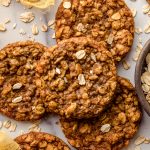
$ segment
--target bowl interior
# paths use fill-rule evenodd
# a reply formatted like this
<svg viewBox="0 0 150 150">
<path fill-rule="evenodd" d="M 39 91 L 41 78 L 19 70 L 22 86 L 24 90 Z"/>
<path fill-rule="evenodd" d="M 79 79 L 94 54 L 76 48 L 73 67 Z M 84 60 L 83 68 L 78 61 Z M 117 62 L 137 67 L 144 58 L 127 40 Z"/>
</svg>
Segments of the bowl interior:
<svg viewBox="0 0 150 150">
<path fill-rule="evenodd" d="M 136 65 L 135 72 L 135 86 L 137 94 L 139 98 L 139 100 L 144 109 L 150 117 L 150 104 L 147 102 L 146 97 L 143 91 L 142 86 L 141 80 L 141 76 L 144 71 L 144 67 L 146 66 L 146 57 L 149 52 L 150 54 L 150 39 L 145 45 L 143 48 L 143 49 L 140 55 Z"/>
</svg>

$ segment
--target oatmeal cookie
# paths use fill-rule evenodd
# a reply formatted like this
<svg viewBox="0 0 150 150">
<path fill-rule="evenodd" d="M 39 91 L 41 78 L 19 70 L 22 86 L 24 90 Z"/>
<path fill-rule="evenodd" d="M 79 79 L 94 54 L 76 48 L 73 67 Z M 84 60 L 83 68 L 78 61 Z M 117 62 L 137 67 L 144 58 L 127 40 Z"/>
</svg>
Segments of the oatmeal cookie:
<svg viewBox="0 0 150 150">
<path fill-rule="evenodd" d="M 138 128 L 141 118 L 142 113 L 139 105 L 137 95 L 135 94 L 135 90 L 132 85 L 129 81 L 121 77 L 118 77 L 118 81 L 116 93 L 114 98 L 114 102 L 111 107 L 104 112 L 103 115 L 99 116 L 98 118 L 94 118 L 89 120 L 84 120 L 72 121 L 64 119 L 63 118 L 60 120 L 62 128 L 70 144 L 80 150 L 119 150 L 124 147 L 128 145 L 130 140 L 135 134 L 137 132 Z"/>
<path fill-rule="evenodd" d="M 48 48 L 39 43 L 28 41 L 24 41 L 26 42 L 19 42 L 7 45 L 7 46 L 3 48 L 0 52 L 0 112 L 6 115 L 7 116 L 20 121 L 31 120 L 35 120 L 40 119 L 43 115 L 45 111 L 42 100 L 40 97 L 40 86 L 37 86 L 38 82 L 39 81 L 35 71 L 37 61 L 38 61 L 43 53 L 43 52 Z"/>
<path fill-rule="evenodd" d="M 31 132 L 20 136 L 15 139 L 15 140 L 20 146 L 21 150 L 70 150 L 70 149 L 62 140 L 57 137 L 56 136 L 41 132 Z"/>
<path fill-rule="evenodd" d="M 41 82 L 45 82 L 48 86 L 43 93 L 46 93 L 46 97 L 44 103 L 47 111 L 56 113 L 60 115 L 63 115 L 68 118 L 87 118 L 91 117 L 96 116 L 104 110 L 108 104 L 112 101 L 112 97 L 114 94 L 116 87 L 116 69 L 114 61 L 111 54 L 105 47 L 105 43 L 99 43 L 89 38 L 82 37 L 78 38 L 73 38 L 62 41 L 58 45 L 51 48 L 46 52 L 42 56 L 37 68 L 37 71 L 41 77 Z"/>
<path fill-rule="evenodd" d="M 134 20 L 131 12 L 125 3 L 124 0 L 63 0 L 63 1 L 59 7 L 56 16 L 56 25 L 55 23 L 56 36 L 57 42 L 61 41 L 61 40 L 70 38 L 71 37 L 75 37 L 84 36 L 93 38 L 98 41 L 106 41 L 108 49 L 111 51 L 114 58 L 116 62 L 120 61 L 129 51 L 131 48 L 133 42 L 134 32 Z"/>
</svg>

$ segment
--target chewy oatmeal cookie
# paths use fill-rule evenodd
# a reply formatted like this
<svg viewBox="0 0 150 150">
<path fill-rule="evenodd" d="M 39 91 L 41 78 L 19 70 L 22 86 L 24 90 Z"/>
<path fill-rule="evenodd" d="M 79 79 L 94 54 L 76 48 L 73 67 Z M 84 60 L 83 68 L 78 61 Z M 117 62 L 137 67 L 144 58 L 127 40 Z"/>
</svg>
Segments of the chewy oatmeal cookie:
<svg viewBox="0 0 150 150">
<path fill-rule="evenodd" d="M 111 107 L 98 118 L 94 118 L 89 120 L 86 120 L 72 121 L 64 119 L 63 118 L 60 120 L 62 128 L 70 144 L 80 150 L 119 150 L 124 147 L 128 145 L 130 140 L 135 134 L 137 132 L 138 128 L 141 118 L 141 112 L 140 107 L 138 103 L 138 99 L 135 93 L 135 91 L 131 83 L 127 80 L 121 77 L 118 77 L 118 81 L 116 93 L 115 97 L 114 102 Z"/>
<path fill-rule="evenodd" d="M 7 45 L 7 46 L 3 48 L 0 52 L 0 112 L 6 115 L 7 116 L 20 121 L 31 120 L 35 120 L 40 119 L 43 115 L 45 111 L 45 108 L 43 107 L 43 103 L 40 97 L 40 87 L 37 88 L 38 81 L 38 77 L 36 77 L 35 67 L 43 52 L 48 48 L 39 43 L 28 41 L 24 41 L 26 42 L 19 42 Z"/>
<path fill-rule="evenodd" d="M 120 61 L 129 51 L 131 48 L 133 42 L 134 32 L 134 22 L 133 17 L 131 12 L 125 3 L 124 0 L 63 0 L 63 1 L 59 7 L 56 16 L 56 26 L 55 24 L 56 36 L 57 42 L 61 41 L 61 40 L 70 38 L 71 37 L 75 37 L 84 36 L 91 37 L 98 41 L 106 41 L 108 49 L 111 51 L 114 58 L 116 62 Z"/>
<path fill-rule="evenodd" d="M 70 150 L 70 149 L 62 140 L 57 137 L 56 136 L 41 132 L 31 132 L 20 136 L 15 139 L 15 140 L 20 146 L 21 150 Z"/>
<path fill-rule="evenodd" d="M 108 104 L 112 101 L 112 97 L 116 88 L 116 68 L 111 54 L 105 47 L 103 43 L 100 44 L 93 40 L 83 37 L 78 38 L 72 38 L 61 42 L 56 46 L 49 49 L 49 51 L 45 52 L 38 65 L 37 70 L 41 77 L 41 82 L 45 82 L 48 86 L 45 92 L 47 96 L 46 97 L 44 102 L 46 109 L 50 112 L 54 112 L 60 115 L 62 115 L 68 118 L 87 118 L 91 117 L 96 116 L 104 110 Z"/>
</svg>

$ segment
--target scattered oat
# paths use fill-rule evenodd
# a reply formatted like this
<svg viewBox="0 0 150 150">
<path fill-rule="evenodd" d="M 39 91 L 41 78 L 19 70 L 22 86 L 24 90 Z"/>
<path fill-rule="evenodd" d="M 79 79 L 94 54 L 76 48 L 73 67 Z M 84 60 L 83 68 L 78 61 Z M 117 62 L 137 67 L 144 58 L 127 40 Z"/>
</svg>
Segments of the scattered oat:
<svg viewBox="0 0 150 150">
<path fill-rule="evenodd" d="M 38 35 L 39 31 L 37 26 L 38 25 L 34 24 L 32 26 L 32 34 L 34 35 Z"/>
<path fill-rule="evenodd" d="M 144 5 L 143 8 L 143 13 L 146 14 L 150 11 L 150 5 L 146 4 L 148 5 Z"/>
<path fill-rule="evenodd" d="M 134 150 L 141 150 L 141 147 L 140 146 L 136 146 Z"/>
<path fill-rule="evenodd" d="M 0 130 L 3 126 L 3 124 L 1 120 L 0 123 Z"/>
<path fill-rule="evenodd" d="M 13 29 L 16 29 L 17 24 L 15 22 L 13 25 Z"/>
<path fill-rule="evenodd" d="M 55 33 L 53 33 L 52 38 L 53 39 L 57 38 L 56 37 Z"/>
<path fill-rule="evenodd" d="M 132 8 L 131 10 L 133 17 L 136 17 L 137 11 L 135 8 Z"/>
<path fill-rule="evenodd" d="M 21 28 L 19 31 L 19 32 L 21 35 L 25 35 L 27 33 L 24 31 L 25 30 Z"/>
<path fill-rule="evenodd" d="M 47 32 L 48 30 L 47 24 L 46 26 L 44 23 L 41 27 L 41 31 L 43 32 Z"/>
<path fill-rule="evenodd" d="M 81 50 L 77 52 L 76 53 L 75 55 L 77 59 L 81 59 L 85 57 L 86 53 L 84 50 Z"/>
<path fill-rule="evenodd" d="M 138 40 L 139 43 L 142 43 L 142 38 L 139 37 Z"/>
<path fill-rule="evenodd" d="M 140 136 L 135 140 L 134 144 L 137 145 L 139 145 L 143 143 L 144 143 L 145 139 L 145 137 L 141 136 Z"/>
<path fill-rule="evenodd" d="M 8 18 L 6 18 L 4 22 L 4 24 L 7 24 L 11 22 L 12 21 Z"/>
<path fill-rule="evenodd" d="M 144 31 L 146 34 L 150 33 L 150 22 L 146 27 L 145 25 Z"/>
<path fill-rule="evenodd" d="M 11 121 L 9 120 L 7 120 L 3 122 L 3 127 L 7 128 L 8 129 L 11 125 Z"/>
<path fill-rule="evenodd" d="M 20 15 L 20 19 L 22 22 L 29 23 L 34 20 L 35 17 L 33 13 L 31 12 L 25 12 Z"/>
<path fill-rule="evenodd" d="M 130 64 L 125 60 L 123 60 L 122 63 L 123 67 L 125 70 L 129 70 L 130 68 Z"/>
<path fill-rule="evenodd" d="M 11 101 L 14 103 L 18 103 L 22 101 L 23 97 L 21 96 L 15 98 Z"/>
<path fill-rule="evenodd" d="M 28 132 L 40 132 L 41 130 L 42 129 L 38 126 L 40 125 L 34 124 L 30 126 L 29 126 L 28 130 L 30 131 Z"/>
<path fill-rule="evenodd" d="M 135 28 L 135 33 L 140 34 L 143 32 L 141 28 L 140 27 L 136 27 L 138 28 Z"/>
<path fill-rule="evenodd" d="M 100 130 L 101 130 L 101 132 L 105 133 L 110 131 L 111 125 L 110 124 L 106 124 L 102 126 Z"/>
<path fill-rule="evenodd" d="M 11 122 L 11 126 L 9 128 L 10 133 L 11 132 L 15 132 L 17 127 L 17 124 Z"/>
<path fill-rule="evenodd" d="M 20 135 L 26 134 L 25 133 L 25 131 L 24 130 L 20 130 Z"/>
<path fill-rule="evenodd" d="M 138 51 L 134 54 L 133 59 L 135 61 L 137 61 L 141 52 L 139 51 Z"/>
<path fill-rule="evenodd" d="M 3 32 L 7 30 L 4 24 L 0 23 L 0 32 Z"/>
<path fill-rule="evenodd" d="M 49 20 L 48 25 L 48 27 L 50 27 L 55 24 L 55 20 Z"/>
<path fill-rule="evenodd" d="M 80 85 L 85 85 L 86 83 L 85 79 L 83 74 L 79 74 L 78 79 Z"/>
<path fill-rule="evenodd" d="M 150 139 L 149 138 L 145 138 L 144 144 L 150 144 Z"/>
<path fill-rule="evenodd" d="M 0 0 L 0 4 L 6 7 L 7 7 L 11 4 L 11 0 Z"/>
<path fill-rule="evenodd" d="M 41 123 L 41 120 L 36 120 L 38 121 L 34 121 L 33 124 L 38 125 Z"/>
</svg>

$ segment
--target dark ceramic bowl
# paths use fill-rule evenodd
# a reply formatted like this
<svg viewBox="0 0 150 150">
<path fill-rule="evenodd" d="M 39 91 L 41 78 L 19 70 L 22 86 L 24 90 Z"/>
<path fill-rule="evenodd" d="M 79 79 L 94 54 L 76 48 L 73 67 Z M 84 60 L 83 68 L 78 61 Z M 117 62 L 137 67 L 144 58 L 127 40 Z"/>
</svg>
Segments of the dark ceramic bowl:
<svg viewBox="0 0 150 150">
<path fill-rule="evenodd" d="M 146 57 L 149 52 L 150 54 L 150 40 L 148 40 L 144 47 L 143 48 L 143 49 L 140 55 L 136 65 L 135 72 L 135 86 L 137 94 L 139 98 L 139 100 L 144 109 L 150 117 L 150 105 L 147 101 L 144 93 L 142 89 L 141 78 L 142 73 L 144 72 L 144 68 L 146 65 Z"/>
</svg>

